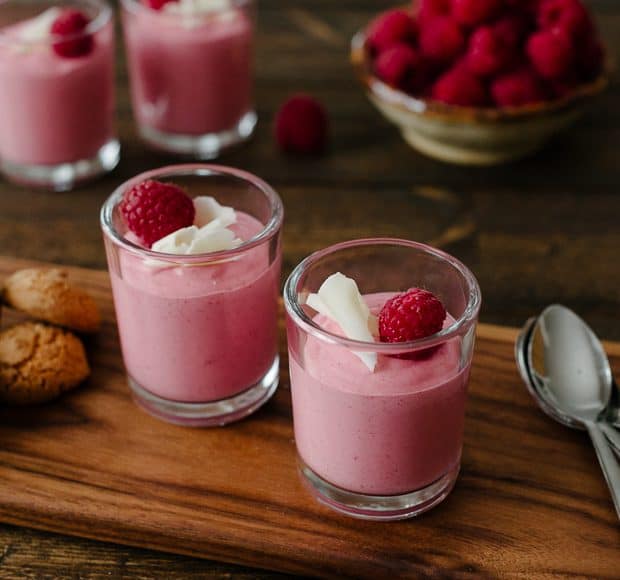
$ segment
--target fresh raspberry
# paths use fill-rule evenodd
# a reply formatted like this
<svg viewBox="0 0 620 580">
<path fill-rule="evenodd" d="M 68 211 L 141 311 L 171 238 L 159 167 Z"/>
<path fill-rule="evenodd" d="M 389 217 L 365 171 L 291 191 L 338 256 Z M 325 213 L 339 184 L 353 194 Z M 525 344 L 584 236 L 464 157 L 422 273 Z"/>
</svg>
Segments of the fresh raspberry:
<svg viewBox="0 0 620 580">
<path fill-rule="evenodd" d="M 383 13 L 373 20 L 369 26 L 367 36 L 367 46 L 373 56 L 380 54 L 381 52 L 401 43 L 407 43 L 414 44 L 416 36 L 416 28 L 415 21 L 407 11 L 398 9 L 394 9 Z"/>
<path fill-rule="evenodd" d="M 425 67 L 422 59 L 418 52 L 413 48 L 407 45 L 401 44 L 393 47 L 381 53 L 374 63 L 375 75 L 388 84 L 407 92 L 415 92 L 421 89 L 424 85 L 426 80 Z"/>
<path fill-rule="evenodd" d="M 517 107 L 537 103 L 545 100 L 546 96 L 542 83 L 533 70 L 529 67 L 522 67 L 516 71 L 502 75 L 493 80 L 491 84 L 491 94 L 495 103 L 499 107 Z"/>
<path fill-rule="evenodd" d="M 433 335 L 441 330 L 446 316 L 446 311 L 440 300 L 429 291 L 417 288 L 412 288 L 406 292 L 395 296 L 385 303 L 379 314 L 379 332 L 381 341 L 391 343 L 406 342 L 424 338 Z"/>
<path fill-rule="evenodd" d="M 432 20 L 439 16 L 449 16 L 451 11 L 451 6 L 452 0 L 421 0 L 418 2 L 414 0 L 413 5 L 415 11 L 417 8 L 417 17 L 420 27 L 424 27 Z"/>
<path fill-rule="evenodd" d="M 522 43 L 526 36 L 529 27 L 527 18 L 523 15 L 519 13 L 514 13 L 502 17 L 493 23 L 493 29 L 496 35 L 503 39 L 505 45 L 516 51 L 520 50 Z"/>
<path fill-rule="evenodd" d="M 75 9 L 64 9 L 52 23 L 50 31 L 53 36 L 57 37 L 66 38 L 63 40 L 55 40 L 52 45 L 54 52 L 58 55 L 65 58 L 74 58 L 86 56 L 91 53 L 94 45 L 94 40 L 92 34 L 85 34 L 85 31 L 90 21 L 84 13 Z"/>
<path fill-rule="evenodd" d="M 281 150 L 292 153 L 303 154 L 318 154 L 324 150 L 327 142 L 328 134 L 328 119 L 326 111 L 323 105 L 313 97 L 303 94 L 293 96 L 283 104 L 276 115 L 274 131 L 276 140 Z"/>
<path fill-rule="evenodd" d="M 420 30 L 419 41 L 420 50 L 425 57 L 434 62 L 441 64 L 447 64 L 453 61 L 462 51 L 465 45 L 465 38 L 458 24 L 451 18 L 442 16 L 434 19 L 428 23 L 425 27 Z"/>
<path fill-rule="evenodd" d="M 498 33 L 494 27 L 488 26 L 481 26 L 470 36 L 468 48 L 465 59 L 468 67 L 471 72 L 481 77 L 486 77 L 494 75 L 506 69 L 516 58 L 516 49 L 507 44 L 506 38 Z"/>
<path fill-rule="evenodd" d="M 475 26 L 491 19 L 499 12 L 502 6 L 502 0 L 452 0 L 452 16 L 458 23 L 464 26 Z"/>
<path fill-rule="evenodd" d="M 120 211 L 128 228 L 141 239 L 144 244 L 150 248 L 153 243 L 178 230 L 192 225 L 195 217 L 195 208 L 192 200 L 182 189 L 177 186 L 152 180 L 146 180 L 127 191 L 119 206 Z"/>
<path fill-rule="evenodd" d="M 145 4 L 149 7 L 154 10 L 160 10 L 164 7 L 163 6 L 170 2 L 178 2 L 178 0 L 143 0 L 144 4 Z"/>
<path fill-rule="evenodd" d="M 557 79 L 562 77 L 568 73 L 575 61 L 575 54 L 572 42 L 570 38 L 562 29 L 555 28 L 551 30 L 540 31 L 534 34 L 528 39 L 527 46 L 527 54 L 532 64 L 539 75 L 546 79 Z"/>
<path fill-rule="evenodd" d="M 540 28 L 544 30 L 548 30 L 556 28 L 560 28 L 570 36 L 574 38 L 579 38 L 591 32 L 594 27 L 592 20 L 586 9 L 579 0 L 542 0 L 539 7 L 537 20 Z"/>
<path fill-rule="evenodd" d="M 435 83 L 432 88 L 432 98 L 439 101 L 452 105 L 472 107 L 480 107 L 486 105 L 488 101 L 488 97 L 486 89 L 481 80 L 473 74 L 461 63 L 457 63 L 454 67 L 445 72 Z"/>
</svg>

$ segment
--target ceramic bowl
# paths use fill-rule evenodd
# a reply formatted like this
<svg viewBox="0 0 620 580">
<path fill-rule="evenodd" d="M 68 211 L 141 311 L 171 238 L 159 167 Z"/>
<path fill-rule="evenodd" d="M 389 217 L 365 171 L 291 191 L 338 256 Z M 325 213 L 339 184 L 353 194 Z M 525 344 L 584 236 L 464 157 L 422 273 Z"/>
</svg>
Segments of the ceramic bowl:
<svg viewBox="0 0 620 580">
<path fill-rule="evenodd" d="M 351 49 L 351 60 L 356 73 L 365 89 L 370 100 L 386 118 L 399 128 L 404 139 L 415 149 L 435 159 L 459 165 L 486 166 L 500 164 L 524 157 L 539 149 L 553 136 L 570 125 L 581 116 L 590 102 L 607 87 L 609 80 L 606 72 L 590 83 L 581 85 L 564 98 L 539 104 L 514 108 L 469 108 L 448 105 L 434 101 L 413 97 L 386 84 L 373 76 L 370 61 L 364 48 L 366 34 L 361 30 L 353 37 Z"/>
</svg>

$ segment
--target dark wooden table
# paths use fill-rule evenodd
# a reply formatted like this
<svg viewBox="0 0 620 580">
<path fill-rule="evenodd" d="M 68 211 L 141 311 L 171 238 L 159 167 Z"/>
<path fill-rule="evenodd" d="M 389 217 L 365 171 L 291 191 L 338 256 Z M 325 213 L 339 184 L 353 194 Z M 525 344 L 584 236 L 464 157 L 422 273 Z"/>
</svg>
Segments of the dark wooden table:
<svg viewBox="0 0 620 580">
<path fill-rule="evenodd" d="M 390 4 L 376 0 L 261 0 L 257 65 L 257 102 L 260 121 L 254 142 L 221 158 L 221 162 L 254 172 L 272 184 L 280 193 L 286 206 L 285 241 L 285 274 L 309 252 L 341 240 L 367 236 L 386 235 L 414 239 L 440 246 L 466 262 L 477 275 L 483 291 L 482 321 L 516 326 L 551 302 L 560 301 L 580 312 L 604 338 L 620 340 L 620 126 L 619 89 L 616 82 L 577 126 L 536 156 L 512 165 L 490 169 L 473 169 L 445 166 L 414 153 L 366 101 L 348 66 L 348 39 L 376 12 Z M 119 183 L 141 171 L 175 162 L 173 158 L 148 152 L 136 138 L 128 99 L 127 74 L 119 45 L 118 74 L 118 127 L 124 150 L 120 167 L 109 177 L 74 192 L 58 194 L 33 191 L 0 181 L 0 250 L 2 254 L 97 268 L 106 268 L 97 213 L 104 199 Z M 147 577 L 275 578 L 279 575 L 234 566 L 71 538 L 0 525 L 0 577 L 54 578 Z M 330 111 L 332 136 L 329 153 L 319 160 L 286 159 L 275 150 L 270 125 L 279 103 L 296 90 L 310 92 L 323 100 Z M 620 55 L 620 4 L 615 0 L 591 1 L 612 56 Z"/>
</svg>

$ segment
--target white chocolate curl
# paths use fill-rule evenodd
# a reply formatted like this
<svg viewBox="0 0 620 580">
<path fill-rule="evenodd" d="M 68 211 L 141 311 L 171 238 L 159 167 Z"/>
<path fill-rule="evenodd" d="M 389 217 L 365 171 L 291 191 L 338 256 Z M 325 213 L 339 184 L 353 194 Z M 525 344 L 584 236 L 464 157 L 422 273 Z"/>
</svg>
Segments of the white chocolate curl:
<svg viewBox="0 0 620 580">
<path fill-rule="evenodd" d="M 364 301 L 354 280 L 338 272 L 328 277 L 319 289 L 318 293 L 309 295 L 306 302 L 309 306 L 338 324 L 348 339 L 370 342 L 374 341 L 373 333 L 377 333 L 377 318 L 372 314 Z M 359 352 L 353 351 L 372 372 L 376 368 L 377 354 L 370 352 Z"/>
<path fill-rule="evenodd" d="M 201 254 L 211 252 L 234 249 L 243 243 L 228 227 L 236 222 L 236 214 L 233 208 L 222 206 L 212 197 L 203 196 L 194 199 L 196 214 L 194 225 L 177 230 L 154 243 L 151 248 L 157 252 L 181 255 Z"/>
<path fill-rule="evenodd" d="M 59 8 L 52 7 L 24 23 L 19 30 L 19 38 L 24 41 L 29 42 L 44 42 L 52 37 L 51 28 L 54 22 L 62 12 Z"/>
</svg>

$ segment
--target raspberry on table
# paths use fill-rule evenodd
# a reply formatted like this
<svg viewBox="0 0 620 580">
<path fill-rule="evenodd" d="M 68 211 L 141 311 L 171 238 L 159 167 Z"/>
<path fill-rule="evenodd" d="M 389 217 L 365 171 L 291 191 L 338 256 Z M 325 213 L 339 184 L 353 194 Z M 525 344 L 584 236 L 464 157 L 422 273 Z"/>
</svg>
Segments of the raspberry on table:
<svg viewBox="0 0 620 580">
<path fill-rule="evenodd" d="M 469 40 L 468 50 L 465 56 L 468 68 L 472 73 L 482 77 L 486 77 L 494 75 L 504 70 L 513 62 L 517 59 L 517 55 L 516 50 L 507 44 L 505 37 L 498 33 L 494 27 L 488 26 L 481 26 L 473 32 Z"/>
<path fill-rule="evenodd" d="M 500 76 L 494 79 L 491 84 L 491 94 L 496 105 L 500 107 L 515 107 L 533 104 L 544 101 L 547 96 L 540 79 L 530 67 L 524 67 L 515 71 Z"/>
<path fill-rule="evenodd" d="M 502 0 L 452 0 L 452 16 L 458 23 L 464 26 L 475 26 L 489 20 L 498 14 L 502 7 Z"/>
<path fill-rule="evenodd" d="M 539 75 L 546 79 L 557 79 L 562 77 L 568 73 L 575 61 L 575 52 L 571 38 L 561 29 L 555 28 L 551 30 L 540 31 L 534 34 L 528 39 L 527 46 L 527 54 L 533 66 Z"/>
<path fill-rule="evenodd" d="M 480 79 L 473 74 L 462 64 L 458 64 L 446 72 L 437 80 L 432 88 L 432 95 L 435 100 L 448 104 L 453 105 L 469 107 L 480 107 L 486 105 L 489 99 L 485 86 Z"/>
<path fill-rule="evenodd" d="M 310 155 L 321 153 L 326 147 L 329 125 L 327 113 L 324 107 L 317 99 L 305 94 L 298 94 L 293 96 L 282 105 L 276 116 L 274 130 L 276 140 L 281 150 L 285 152 Z"/>
<path fill-rule="evenodd" d="M 447 314 L 442 302 L 432 293 L 426 290 L 418 288 L 412 288 L 406 292 L 393 297 L 385 303 L 379 314 L 379 332 L 381 341 L 390 343 L 405 342 L 421 339 L 433 335 L 441 330 Z"/>
<path fill-rule="evenodd" d="M 383 13 L 373 20 L 369 26 L 367 34 L 367 45 L 371 52 L 376 55 L 398 44 L 405 43 L 412 43 L 416 40 L 417 33 L 415 21 L 407 11 L 399 9 L 394 9 Z"/>
<path fill-rule="evenodd" d="M 375 73 L 378 78 L 391 85 L 407 92 L 411 92 L 415 91 L 423 86 L 424 82 L 422 75 L 424 69 L 421 57 L 415 49 L 407 45 L 401 44 L 393 47 L 381 53 L 375 62 Z"/>
<path fill-rule="evenodd" d="M 450 17 L 441 16 L 434 19 L 421 29 L 419 35 L 419 44 L 422 54 L 430 60 L 438 63 L 447 64 L 453 61 L 463 50 L 465 46 L 465 36 L 457 23 Z"/>
<path fill-rule="evenodd" d="M 89 18 L 81 11 L 74 9 L 65 9 L 58 16 L 51 25 L 50 31 L 53 36 L 61 38 L 60 40 L 54 40 L 52 44 L 52 48 L 57 55 L 66 58 L 76 58 L 86 56 L 91 53 L 94 45 L 94 40 L 92 34 L 84 33 L 90 22 Z"/>
<path fill-rule="evenodd" d="M 153 180 L 146 180 L 133 187 L 126 192 L 119 206 L 121 214 L 129 230 L 139 237 L 144 244 L 150 248 L 153 243 L 178 230 L 192 225 L 195 217 L 195 209 L 192 199 L 178 186 Z"/>
</svg>

